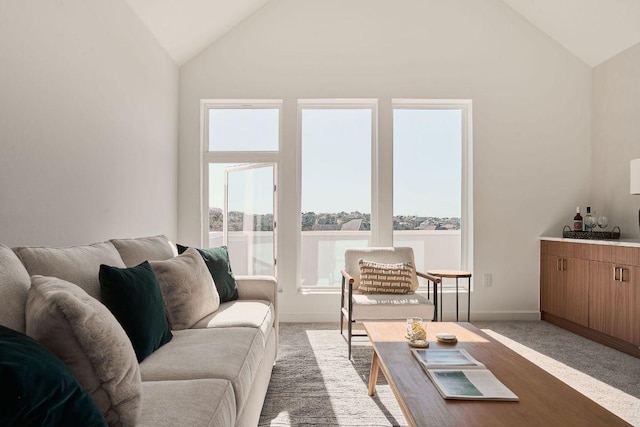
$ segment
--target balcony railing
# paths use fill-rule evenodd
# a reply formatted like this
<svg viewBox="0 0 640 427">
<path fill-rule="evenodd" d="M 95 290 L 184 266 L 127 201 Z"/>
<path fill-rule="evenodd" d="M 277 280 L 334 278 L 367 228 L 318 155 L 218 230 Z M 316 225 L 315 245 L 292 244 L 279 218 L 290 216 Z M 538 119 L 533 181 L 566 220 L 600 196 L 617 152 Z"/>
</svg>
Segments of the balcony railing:
<svg viewBox="0 0 640 427">
<path fill-rule="evenodd" d="M 302 259 L 300 264 L 301 270 L 301 287 L 308 289 L 332 289 L 340 287 L 341 281 L 340 271 L 344 266 L 344 250 L 350 247 L 368 247 L 370 240 L 370 231 L 302 231 L 301 247 Z M 417 271 L 424 271 L 431 269 L 460 269 L 461 251 L 461 230 L 403 230 L 394 232 L 394 246 L 406 246 L 413 247 Z M 273 232 L 229 232 L 227 246 L 228 246 L 233 270 L 236 275 L 270 275 L 274 274 L 273 259 Z M 209 237 L 210 248 L 222 245 L 222 232 L 210 232 Z"/>
</svg>

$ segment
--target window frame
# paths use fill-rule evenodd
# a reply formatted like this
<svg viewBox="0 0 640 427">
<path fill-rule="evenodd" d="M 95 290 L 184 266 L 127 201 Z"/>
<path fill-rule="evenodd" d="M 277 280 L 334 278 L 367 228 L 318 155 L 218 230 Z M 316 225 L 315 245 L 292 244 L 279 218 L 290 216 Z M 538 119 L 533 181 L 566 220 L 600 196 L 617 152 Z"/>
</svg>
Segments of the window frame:
<svg viewBox="0 0 640 427">
<path fill-rule="evenodd" d="M 302 241 L 301 219 L 302 214 L 302 112 L 306 109 L 333 109 L 337 110 L 352 109 L 371 109 L 371 163 L 370 167 L 371 173 L 371 228 L 369 236 L 371 246 L 378 236 L 373 224 L 378 222 L 377 214 L 373 208 L 378 204 L 377 189 L 374 178 L 377 161 L 378 135 L 378 98 L 344 98 L 322 99 L 297 99 L 297 127 L 296 150 L 296 205 L 297 209 L 296 216 L 297 220 L 296 251 L 298 258 L 296 264 L 296 289 L 299 294 L 333 294 L 340 291 L 339 287 L 308 287 L 302 286 L 302 265 L 301 261 Z"/>
<path fill-rule="evenodd" d="M 473 147 L 472 104 L 472 100 L 468 99 L 391 99 L 392 127 L 393 125 L 393 110 L 399 109 L 444 110 L 459 110 L 461 114 L 461 249 L 461 257 L 460 264 L 462 270 L 472 271 L 473 265 Z M 391 149 L 393 154 L 393 141 L 391 141 Z M 391 190 L 393 193 L 393 182 L 391 182 Z"/>
<path fill-rule="evenodd" d="M 274 173 L 277 180 L 283 142 L 283 99 L 202 99 L 200 103 L 201 125 L 200 146 L 201 160 L 200 164 L 201 188 L 200 194 L 201 228 L 201 247 L 208 247 L 209 243 L 209 165 L 217 163 L 272 163 L 274 167 Z M 211 151 L 209 143 L 209 113 L 210 109 L 278 109 L 278 149 L 274 151 Z M 278 277 L 278 229 L 274 226 L 274 276 Z M 278 205 L 280 199 L 277 195 L 278 182 L 274 182 L 276 189 L 274 201 L 274 223 L 277 223 Z"/>
</svg>

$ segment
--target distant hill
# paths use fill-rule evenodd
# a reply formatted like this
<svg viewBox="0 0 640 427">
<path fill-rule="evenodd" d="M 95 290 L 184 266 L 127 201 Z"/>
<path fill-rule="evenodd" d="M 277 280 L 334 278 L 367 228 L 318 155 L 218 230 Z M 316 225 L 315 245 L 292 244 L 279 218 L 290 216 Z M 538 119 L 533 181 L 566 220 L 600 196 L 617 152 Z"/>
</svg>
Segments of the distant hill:
<svg viewBox="0 0 640 427">
<path fill-rule="evenodd" d="M 344 212 L 336 213 L 320 213 L 308 212 L 302 213 L 301 219 L 302 231 L 347 230 L 370 230 L 370 214 L 356 212 L 348 213 Z M 434 217 L 403 215 L 393 217 L 393 230 L 460 230 L 460 218 L 452 217 Z M 230 231 L 243 231 L 245 221 L 251 221 L 253 231 L 273 231 L 273 214 L 246 215 L 242 212 L 236 211 L 230 211 L 228 220 Z M 223 211 L 219 208 L 209 208 L 209 231 L 223 231 Z"/>
</svg>

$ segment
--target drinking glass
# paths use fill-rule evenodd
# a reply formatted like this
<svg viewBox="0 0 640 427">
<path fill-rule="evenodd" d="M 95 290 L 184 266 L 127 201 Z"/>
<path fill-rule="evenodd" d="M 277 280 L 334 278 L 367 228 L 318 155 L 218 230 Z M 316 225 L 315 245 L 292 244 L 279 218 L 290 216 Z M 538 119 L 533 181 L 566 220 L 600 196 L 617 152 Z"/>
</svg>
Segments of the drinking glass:
<svg viewBox="0 0 640 427">
<path fill-rule="evenodd" d="M 418 317 L 410 317 L 408 318 L 407 319 L 407 326 L 406 324 L 407 332 L 407 338 L 411 340 L 415 339 L 414 338 L 414 334 L 415 328 L 417 326 L 421 326 L 423 319 Z"/>
<path fill-rule="evenodd" d="M 598 227 L 602 229 L 606 228 L 608 224 L 608 218 L 605 216 L 600 216 L 597 221 Z"/>
</svg>

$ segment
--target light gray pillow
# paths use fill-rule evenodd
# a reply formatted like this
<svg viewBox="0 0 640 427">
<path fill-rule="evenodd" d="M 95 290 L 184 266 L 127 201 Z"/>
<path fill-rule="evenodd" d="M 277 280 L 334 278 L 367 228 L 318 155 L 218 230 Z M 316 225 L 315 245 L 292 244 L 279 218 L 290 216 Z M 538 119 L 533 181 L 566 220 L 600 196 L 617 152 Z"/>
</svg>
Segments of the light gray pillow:
<svg viewBox="0 0 640 427">
<path fill-rule="evenodd" d="M 158 279 L 165 303 L 167 315 L 172 329 L 177 330 L 190 328 L 206 316 L 216 311 L 220 304 L 220 298 L 210 273 L 200 253 L 195 248 L 191 248 L 178 256 L 165 261 L 151 261 L 150 263 Z"/>
<path fill-rule="evenodd" d="M 115 246 L 107 241 L 101 243 L 56 248 L 52 247 L 22 247 L 13 248 L 24 265 L 30 276 L 37 275 L 56 277 L 74 284 L 82 288 L 91 296 L 99 300 L 101 299 L 100 285 L 98 277 L 100 265 L 104 264 L 120 268 L 126 268 Z"/>
<path fill-rule="evenodd" d="M 163 235 L 138 238 L 118 239 L 113 239 L 109 241 L 115 246 L 121 257 L 127 267 L 134 267 L 145 261 L 167 260 L 178 255 L 176 246 Z"/>
<path fill-rule="evenodd" d="M 2 307 L 0 310 L 0 324 L 23 333 L 25 332 L 25 306 L 27 299 L 28 290 L 31 284 L 29 275 L 15 253 L 9 248 L 0 243 L 0 304 Z"/>
<path fill-rule="evenodd" d="M 140 417 L 142 400 L 142 390 L 140 370 L 132 344 L 122 327 L 107 308 L 76 285 L 54 277 L 32 276 L 26 309 L 26 332 L 59 357 L 69 368 L 78 381 L 91 395 L 110 426 L 134 426 Z"/>
</svg>

